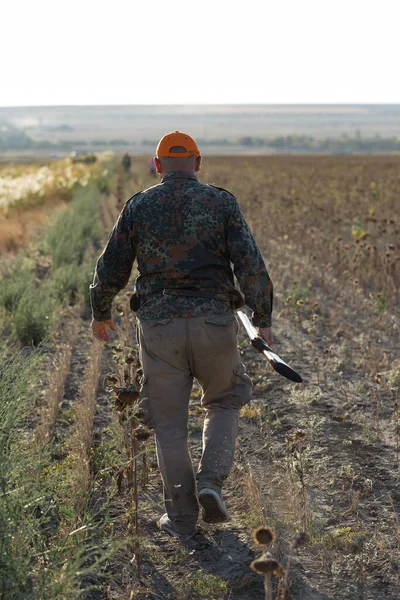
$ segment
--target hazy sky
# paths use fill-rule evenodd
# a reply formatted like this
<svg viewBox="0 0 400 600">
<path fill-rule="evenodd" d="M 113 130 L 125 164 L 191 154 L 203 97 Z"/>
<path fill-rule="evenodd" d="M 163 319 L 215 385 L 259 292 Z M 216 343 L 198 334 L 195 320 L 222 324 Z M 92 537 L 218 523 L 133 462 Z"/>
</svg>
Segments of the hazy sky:
<svg viewBox="0 0 400 600">
<path fill-rule="evenodd" d="M 4 0 L 1 9 L 0 46 L 0 106 L 83 104 L 182 104 L 249 103 L 400 103 L 399 30 L 400 0 L 281 0 L 116 0 L 112 1 L 66 0 Z"/>
</svg>

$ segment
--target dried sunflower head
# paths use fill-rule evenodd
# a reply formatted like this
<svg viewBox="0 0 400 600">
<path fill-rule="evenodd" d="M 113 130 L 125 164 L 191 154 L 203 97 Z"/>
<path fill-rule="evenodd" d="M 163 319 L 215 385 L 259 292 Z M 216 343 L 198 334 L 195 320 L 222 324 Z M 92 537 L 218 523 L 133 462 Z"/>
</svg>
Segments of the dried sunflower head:
<svg viewBox="0 0 400 600">
<path fill-rule="evenodd" d="M 112 374 L 107 374 L 104 378 L 103 384 L 104 390 L 108 392 L 113 391 L 115 387 L 119 384 L 119 380 L 117 376 Z"/>
<path fill-rule="evenodd" d="M 111 348 L 114 352 L 121 353 L 123 352 L 123 347 L 119 344 L 120 345 L 115 344 L 111 346 Z"/>
<path fill-rule="evenodd" d="M 308 536 L 306 532 L 301 532 L 297 534 L 296 535 L 292 544 L 293 549 L 296 549 L 304 545 L 308 542 Z"/>
<path fill-rule="evenodd" d="M 250 568 L 255 571 L 262 574 L 274 574 L 279 577 L 283 577 L 283 569 L 281 564 L 268 553 L 267 553 L 256 559 L 250 564 Z"/>
<path fill-rule="evenodd" d="M 149 438 L 151 434 L 150 430 L 146 427 L 142 425 L 139 425 L 134 431 L 135 436 L 138 441 L 145 441 Z"/>
<path fill-rule="evenodd" d="M 124 386 L 119 386 L 114 388 L 115 401 L 114 406 L 115 410 L 119 412 L 123 411 L 125 408 L 133 406 L 139 397 L 139 392 L 136 386 L 132 385 L 128 385 Z"/>
<path fill-rule="evenodd" d="M 271 528 L 267 527 L 259 527 L 253 531 L 253 538 L 257 545 L 267 545 L 273 542 L 275 538 L 275 534 Z"/>
<path fill-rule="evenodd" d="M 104 379 L 104 383 L 116 384 L 119 381 L 117 376 L 112 374 L 107 374 Z"/>
</svg>

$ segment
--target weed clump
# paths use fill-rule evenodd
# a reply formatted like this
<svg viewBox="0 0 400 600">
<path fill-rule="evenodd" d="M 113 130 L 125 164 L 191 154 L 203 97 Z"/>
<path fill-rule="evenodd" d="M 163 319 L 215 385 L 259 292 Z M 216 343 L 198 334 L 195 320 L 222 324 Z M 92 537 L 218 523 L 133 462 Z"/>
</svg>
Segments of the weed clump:
<svg viewBox="0 0 400 600">
<path fill-rule="evenodd" d="M 33 274 L 26 264 L 21 263 L 17 263 L 12 270 L 8 271 L 2 278 L 0 288 L 0 304 L 7 312 L 12 313 L 15 309 L 27 288 L 31 286 L 33 282 Z"/>
<path fill-rule="evenodd" d="M 14 336 L 23 346 L 37 346 L 46 339 L 54 323 L 54 314 L 55 304 L 54 299 L 45 287 L 40 287 L 28 286 L 20 298 L 13 314 L 13 328 Z"/>
</svg>

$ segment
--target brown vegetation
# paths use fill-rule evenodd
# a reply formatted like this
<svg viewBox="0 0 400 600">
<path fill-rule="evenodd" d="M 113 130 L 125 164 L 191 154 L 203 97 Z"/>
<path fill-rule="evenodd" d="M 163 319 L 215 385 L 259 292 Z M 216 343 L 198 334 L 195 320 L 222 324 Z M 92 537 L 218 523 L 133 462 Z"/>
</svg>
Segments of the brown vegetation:
<svg viewBox="0 0 400 600">
<path fill-rule="evenodd" d="M 6 215 L 0 211 L 0 253 L 14 252 L 21 248 L 25 248 L 32 237 L 38 234 L 48 219 L 49 213 L 43 206 L 38 206 L 20 213 L 15 213 L 11 215 Z"/>
<path fill-rule="evenodd" d="M 264 359 L 252 349 L 242 331 L 238 341 L 246 367 L 255 384 L 253 400 L 242 412 L 235 464 L 224 492 L 231 517 L 228 523 L 214 527 L 201 524 L 198 536 L 185 545 L 157 530 L 155 522 L 162 512 L 162 489 L 152 440 L 146 443 L 146 477 L 132 478 L 132 463 L 144 469 L 114 409 L 115 398 L 108 386 L 95 392 L 96 382 L 110 376 L 120 387 L 132 385 L 134 374 L 127 371 L 136 346 L 134 325 L 128 305 L 129 290 L 124 290 L 113 305 L 118 331 L 102 357 L 90 337 L 88 321 L 71 311 L 79 335 L 65 323 L 64 341 L 58 333 L 48 345 L 55 359 L 49 361 L 48 387 L 53 397 L 47 426 L 43 417 L 48 409 L 41 406 L 32 429 L 38 428 L 51 456 L 41 476 L 44 486 L 50 473 L 55 490 L 61 490 L 59 532 L 49 537 L 53 549 L 60 545 L 60 531 L 72 541 L 64 546 L 63 569 L 48 568 L 49 581 L 72 582 L 86 600 L 164 599 L 259 600 L 270 597 L 317 600 L 343 598 L 384 600 L 399 597 L 400 530 L 399 525 L 399 389 L 400 383 L 398 290 L 400 253 L 398 201 L 400 194 L 400 159 L 395 157 L 344 158 L 340 157 L 205 157 L 200 179 L 229 189 L 236 195 L 264 255 L 275 286 L 276 300 L 273 325 L 275 349 L 303 375 L 304 385 L 292 384 L 272 371 Z M 117 215 L 121 203 L 139 190 L 156 182 L 147 175 L 147 157 L 137 158 L 133 164 L 134 181 L 120 177 L 117 194 L 103 201 L 101 212 L 107 232 Z M 190 409 L 190 447 L 195 464 L 200 455 L 202 416 L 200 388 L 194 386 Z M 249 568 L 262 559 L 260 544 L 267 544 L 271 556 L 263 555 L 261 569 L 273 566 L 277 576 L 265 580 Z M 82 568 L 69 571 L 65 566 L 75 564 L 77 548 L 86 556 Z M 121 485 L 121 473 L 127 474 L 125 486 Z M 132 501 L 132 481 L 137 488 Z M 43 592 L 36 597 L 52 598 Z"/>
</svg>

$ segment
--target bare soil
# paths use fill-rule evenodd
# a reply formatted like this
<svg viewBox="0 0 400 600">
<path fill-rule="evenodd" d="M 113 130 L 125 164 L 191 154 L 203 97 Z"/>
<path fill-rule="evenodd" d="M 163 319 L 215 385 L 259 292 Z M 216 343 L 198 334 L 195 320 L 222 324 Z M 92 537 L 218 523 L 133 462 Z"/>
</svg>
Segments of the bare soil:
<svg viewBox="0 0 400 600">
<path fill-rule="evenodd" d="M 234 467 L 223 493 L 231 517 L 227 523 L 210 527 L 200 521 L 197 535 L 186 543 L 157 530 L 156 521 L 163 514 L 162 487 L 152 440 L 147 443 L 148 484 L 142 484 L 141 458 L 138 462 L 140 553 L 132 535 L 132 490 L 124 486 L 118 491 L 117 474 L 127 460 L 124 452 L 123 431 L 113 406 L 113 396 L 103 383 L 107 374 L 123 375 L 125 357 L 136 349 L 135 322 L 127 306 L 129 291 L 122 291 L 114 305 L 118 328 L 110 344 L 104 348 L 94 417 L 91 471 L 93 479 L 87 511 L 91 525 L 90 542 L 108 556 L 93 576 L 82 576 L 82 595 L 88 600 L 166 599 L 173 600 L 260 600 L 265 597 L 263 577 L 250 569 L 250 562 L 264 551 L 252 538 L 254 528 L 268 524 L 277 536 L 268 550 L 289 572 L 289 598 L 315 600 L 384 600 L 400 598 L 399 562 L 400 556 L 400 455 L 399 398 L 400 375 L 398 305 L 378 303 L 369 286 L 369 271 L 362 272 L 363 264 L 358 267 L 363 286 L 343 271 L 343 264 L 326 263 L 323 241 L 337 235 L 322 224 L 319 251 L 314 237 L 308 254 L 301 242 L 307 231 L 308 214 L 303 224 L 293 221 L 284 225 L 268 224 L 268 214 L 285 210 L 285 202 L 264 212 L 258 192 L 238 197 L 265 255 L 275 284 L 274 349 L 303 376 L 304 384 L 294 384 L 276 374 L 262 356 L 251 347 L 243 330 L 238 340 L 244 363 L 254 383 L 253 401 L 242 412 Z M 82 380 L 91 358 L 90 320 L 82 315 L 55 431 L 55 443 L 61 446 Z M 194 385 L 190 407 L 189 442 L 195 469 L 200 457 L 203 414 L 200 404 L 201 390 Z M 155 183 L 139 173 L 146 170 L 147 158 L 134 164 L 135 184 L 120 182 L 117 197 L 110 201 L 107 227 L 125 199 L 137 191 L 136 185 Z M 238 160 L 234 176 L 230 159 L 208 159 L 206 166 L 209 179 L 234 190 L 235 177 L 241 177 Z M 280 192 L 291 208 L 290 190 L 302 185 L 306 196 L 319 176 L 311 159 L 302 158 L 299 168 L 305 179 L 300 183 L 292 173 L 287 184 L 289 192 Z M 266 164 L 266 177 L 271 184 L 277 168 L 290 171 L 290 164 L 283 158 Z M 295 551 L 292 547 L 296 533 L 307 532 L 308 543 Z M 338 182 L 342 166 L 321 161 L 320 168 L 339 169 Z M 258 183 L 262 189 L 264 172 L 257 171 Z M 359 173 L 359 165 L 353 158 L 350 167 Z M 359 159 L 363 170 L 370 159 Z M 378 166 L 373 176 L 380 186 Z M 248 169 L 248 158 L 241 164 L 244 172 Z M 279 580 L 273 576 L 274 595 Z M 311 177 L 305 185 L 307 168 Z M 249 180 L 257 180 L 250 171 Z"/>
<path fill-rule="evenodd" d="M 163 512 L 162 487 L 152 441 L 148 442 L 149 483 L 140 487 L 139 509 L 141 573 L 139 578 L 133 543 L 115 554 L 103 565 L 100 589 L 85 595 L 89 600 L 135 598 L 141 599 L 228 598 L 239 600 L 264 598 L 263 578 L 249 569 L 250 562 L 263 551 L 251 538 L 254 527 L 270 525 L 277 537 L 269 551 L 286 567 L 291 553 L 290 597 L 313 599 L 357 598 L 386 599 L 399 597 L 399 458 L 393 426 L 393 396 L 357 365 L 367 359 L 355 338 L 358 323 L 357 314 L 348 315 L 348 330 L 342 330 L 340 347 L 349 347 L 344 359 L 321 329 L 315 336 L 315 348 L 308 348 L 309 334 L 301 324 L 294 327 L 291 315 L 281 316 L 275 327 L 275 348 L 304 378 L 304 384 L 293 384 L 275 373 L 262 356 L 252 349 L 243 331 L 238 337 L 243 359 L 255 385 L 252 403 L 242 412 L 235 464 L 224 491 L 231 518 L 225 525 L 209 526 L 199 521 L 199 531 L 191 541 L 181 542 L 158 530 L 156 522 Z M 127 488 L 119 495 L 109 471 L 97 475 L 97 483 L 91 501 L 91 510 L 100 524 L 105 505 L 111 516 L 113 537 L 105 543 L 126 542 L 130 535 L 128 513 L 131 508 L 131 491 Z M 118 449 L 121 465 L 124 461 L 111 394 L 100 386 L 94 428 L 94 449 Z M 74 352 L 64 397 L 63 410 L 71 407 L 87 356 L 86 321 Z M 195 385 L 191 400 L 189 433 L 191 452 L 195 468 L 201 453 L 201 430 L 203 416 L 200 401 L 201 390 Z M 115 355 L 124 356 L 132 349 L 126 344 L 129 314 L 120 318 L 121 337 L 114 340 L 112 346 L 124 350 L 118 353 L 111 347 L 104 352 L 101 380 L 106 374 L 121 372 Z M 381 349 L 395 360 L 396 344 L 382 326 L 379 339 L 369 345 L 368 363 Z M 309 544 L 296 551 L 290 551 L 294 535 L 300 531 L 308 532 Z M 361 568 L 360 554 L 354 553 L 360 535 L 363 543 Z M 300 443 L 293 442 L 298 432 L 305 434 Z M 111 471 L 115 478 L 118 468 L 117 463 Z M 321 362 L 316 373 L 316 360 Z"/>
</svg>

